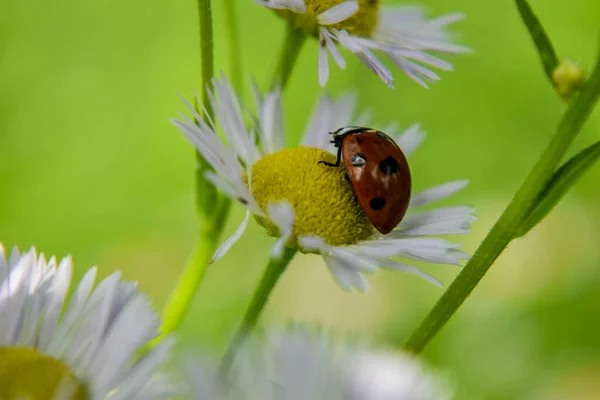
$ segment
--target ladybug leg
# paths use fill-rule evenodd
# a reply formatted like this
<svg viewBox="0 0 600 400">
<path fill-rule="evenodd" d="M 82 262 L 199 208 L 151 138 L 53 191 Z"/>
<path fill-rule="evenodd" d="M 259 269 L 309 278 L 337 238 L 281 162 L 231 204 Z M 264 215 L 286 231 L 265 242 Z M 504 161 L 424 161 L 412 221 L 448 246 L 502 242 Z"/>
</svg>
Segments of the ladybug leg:
<svg viewBox="0 0 600 400">
<path fill-rule="evenodd" d="M 319 161 L 318 164 L 324 164 L 325 166 L 332 167 L 338 167 L 340 166 L 341 158 L 341 147 L 338 148 L 337 158 L 335 163 L 331 163 L 324 161 Z"/>
<path fill-rule="evenodd" d="M 338 167 L 339 165 L 339 163 L 330 163 L 326 161 L 319 161 L 318 164 L 324 164 L 325 166 L 332 167 Z"/>
</svg>

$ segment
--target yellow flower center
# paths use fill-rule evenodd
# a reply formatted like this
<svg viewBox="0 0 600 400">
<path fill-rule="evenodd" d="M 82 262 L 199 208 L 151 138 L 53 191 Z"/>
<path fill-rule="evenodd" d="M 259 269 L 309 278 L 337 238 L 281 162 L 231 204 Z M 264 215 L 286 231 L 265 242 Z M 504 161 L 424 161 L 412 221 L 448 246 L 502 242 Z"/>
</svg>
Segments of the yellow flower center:
<svg viewBox="0 0 600 400">
<path fill-rule="evenodd" d="M 374 32 L 377 27 L 379 10 L 379 0 L 358 0 L 359 8 L 357 12 L 349 18 L 337 24 L 329 25 L 329 27 L 341 30 L 346 30 L 350 33 L 358 36 L 369 37 Z M 288 10 L 278 10 L 277 13 L 284 17 L 298 29 L 303 31 L 307 34 L 317 36 L 319 26 L 317 18 L 320 14 L 334 6 L 339 5 L 347 0 L 305 0 L 306 12 L 301 14 L 292 12 Z"/>
<path fill-rule="evenodd" d="M 34 400 L 49 400 L 67 398 L 77 400 L 88 400 L 88 395 L 84 385 L 78 381 L 65 364 L 60 361 L 40 353 L 30 348 L 12 347 L 0 347 L 0 400 L 17 400 L 21 399 Z"/>
<path fill-rule="evenodd" d="M 293 208 L 295 216 L 292 240 L 301 235 L 315 235 L 321 237 L 330 245 L 350 245 L 373 236 L 373 228 L 364 213 L 353 192 L 350 184 L 347 180 L 345 168 L 341 165 L 337 167 L 326 166 L 318 161 L 335 162 L 336 158 L 333 154 L 317 148 L 302 147 L 291 149 L 285 149 L 268 155 L 257 161 L 252 168 L 252 194 L 262 209 L 266 210 L 268 204 L 272 202 L 287 201 Z M 278 236 L 278 228 L 258 217 L 258 222 L 266 228 L 270 235 Z"/>
</svg>

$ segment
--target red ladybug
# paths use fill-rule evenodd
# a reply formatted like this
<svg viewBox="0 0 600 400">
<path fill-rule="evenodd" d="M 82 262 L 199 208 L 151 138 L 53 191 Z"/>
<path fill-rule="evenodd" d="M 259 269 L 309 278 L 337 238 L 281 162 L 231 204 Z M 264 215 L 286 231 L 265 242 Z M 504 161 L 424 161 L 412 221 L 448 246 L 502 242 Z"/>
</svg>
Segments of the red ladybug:
<svg viewBox="0 0 600 400">
<path fill-rule="evenodd" d="M 343 158 L 348 177 L 357 198 L 368 219 L 379 232 L 386 234 L 395 228 L 405 215 L 410 201 L 411 191 L 411 176 L 407 160 L 402 151 L 394 141 L 385 133 L 369 128 L 353 126 L 349 126 L 330 133 L 334 135 L 332 141 L 338 149 L 336 164 L 320 161 L 327 166 L 338 167 Z"/>
</svg>

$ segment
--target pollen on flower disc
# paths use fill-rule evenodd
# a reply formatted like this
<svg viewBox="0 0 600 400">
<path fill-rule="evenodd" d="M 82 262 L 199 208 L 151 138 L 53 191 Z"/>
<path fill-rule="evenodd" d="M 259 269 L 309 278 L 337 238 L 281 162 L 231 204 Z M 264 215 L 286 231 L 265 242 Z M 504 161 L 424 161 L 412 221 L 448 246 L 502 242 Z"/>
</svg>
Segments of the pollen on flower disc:
<svg viewBox="0 0 600 400">
<path fill-rule="evenodd" d="M 379 18 L 379 6 L 380 0 L 358 0 L 358 10 L 350 17 L 338 23 L 330 25 L 327 27 L 341 30 L 345 30 L 354 35 L 368 37 L 376 30 Z M 285 18 L 297 28 L 310 35 L 318 36 L 318 16 L 328 10 L 347 1 L 345 0 L 305 0 L 306 10 L 304 13 L 298 13 L 287 10 L 276 10 L 276 12 Z"/>
<path fill-rule="evenodd" d="M 59 398 L 68 394 L 70 399 L 77 400 L 87 400 L 88 396 L 84 385 L 77 380 L 66 365 L 61 361 L 45 355 L 29 348 L 13 347 L 0 347 L 0 399 L 17 399 L 40 400 Z"/>
<path fill-rule="evenodd" d="M 295 213 L 294 235 L 316 235 L 322 237 L 329 245 L 344 245 L 353 244 L 360 240 L 368 239 L 373 234 L 373 228 L 355 197 L 350 184 L 347 180 L 345 168 L 326 166 L 318 161 L 335 162 L 336 158 L 333 154 L 317 148 L 302 147 L 291 149 L 286 149 L 267 155 L 256 162 L 252 168 L 252 178 L 251 187 L 253 195 L 262 209 L 266 210 L 268 203 L 285 200 L 291 204 Z M 266 226 L 272 235 L 276 234 L 271 227 Z M 264 221 L 258 221 L 264 225 Z"/>
</svg>

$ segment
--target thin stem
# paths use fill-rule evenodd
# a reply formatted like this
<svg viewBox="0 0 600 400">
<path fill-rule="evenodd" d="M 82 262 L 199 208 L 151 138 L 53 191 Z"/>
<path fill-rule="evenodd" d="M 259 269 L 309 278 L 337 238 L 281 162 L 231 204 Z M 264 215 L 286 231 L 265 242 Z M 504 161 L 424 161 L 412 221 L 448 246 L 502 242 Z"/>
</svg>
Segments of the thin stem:
<svg viewBox="0 0 600 400">
<path fill-rule="evenodd" d="M 556 131 L 547 147 L 499 219 L 464 268 L 435 305 L 423 322 L 406 342 L 404 346 L 407 350 L 419 353 L 442 328 L 470 294 L 494 262 L 514 237 L 528 214 L 539 193 L 543 190 L 553 175 L 562 159 L 594 107 L 600 93 L 600 58 L 593 72 L 585 87 L 566 111 Z"/>
<path fill-rule="evenodd" d="M 148 347 L 153 347 L 169 334 L 176 330 L 182 322 L 205 275 L 208 264 L 216 249 L 226 215 L 220 221 L 211 211 L 218 199 L 216 189 L 205 179 L 205 172 L 211 167 L 198 151 L 197 153 L 196 186 L 196 206 L 199 216 L 200 229 L 196 240 L 195 247 L 163 311 L 163 321 L 160 329 L 161 333 Z M 207 116 L 212 118 L 213 112 L 206 89 L 213 76 L 214 70 L 212 7 L 211 0 L 197 0 L 197 4 L 199 20 L 199 43 L 201 54 L 201 74 L 202 104 L 206 108 Z M 195 109 L 199 109 L 198 104 Z"/>
<path fill-rule="evenodd" d="M 555 85 L 553 74 L 554 71 L 559 64 L 559 60 L 551 41 L 539 19 L 529 4 L 527 0 L 516 0 L 517 7 L 522 18 L 538 51 L 543 66 L 547 76 L 552 84 Z"/>
<path fill-rule="evenodd" d="M 201 58 L 201 81 L 202 103 L 207 109 L 208 115 L 212 117 L 213 111 L 209 99 L 208 93 L 206 89 L 214 75 L 214 42 L 212 16 L 212 7 L 211 0 L 197 0 L 197 7 L 199 19 L 200 31 L 199 41 Z"/>
<path fill-rule="evenodd" d="M 239 28 L 236 10 L 235 0 L 223 0 L 224 6 L 225 23 L 229 36 L 228 41 L 229 47 L 230 77 L 234 90 L 242 98 L 243 90 L 242 59 Z"/>
<path fill-rule="evenodd" d="M 249 304 L 240 326 L 236 332 L 221 362 L 221 374 L 225 374 L 232 362 L 238 349 L 252 332 L 256 326 L 259 318 L 268 300 L 270 295 L 279 279 L 297 252 L 297 249 L 286 248 L 282 257 L 278 260 L 270 260 Z"/>
<path fill-rule="evenodd" d="M 215 229 L 211 226 L 206 226 L 201 229 L 194 249 L 175 288 L 172 293 L 163 311 L 163 320 L 161 328 L 161 335 L 154 341 L 159 342 L 164 336 L 173 332 L 180 326 L 188 311 L 195 294 L 206 273 L 207 266 L 217 246 L 219 234 L 215 234 Z"/>
<path fill-rule="evenodd" d="M 299 30 L 295 29 L 291 23 L 286 23 L 286 33 L 280 54 L 280 56 L 270 89 L 275 89 L 279 85 L 284 89 L 291 75 L 306 38 L 306 34 Z"/>
</svg>

